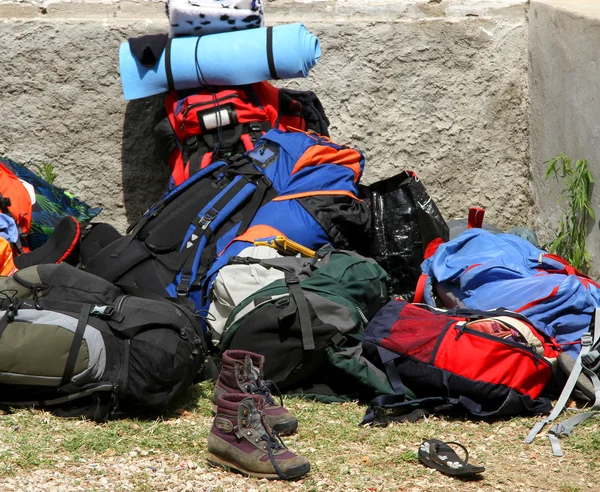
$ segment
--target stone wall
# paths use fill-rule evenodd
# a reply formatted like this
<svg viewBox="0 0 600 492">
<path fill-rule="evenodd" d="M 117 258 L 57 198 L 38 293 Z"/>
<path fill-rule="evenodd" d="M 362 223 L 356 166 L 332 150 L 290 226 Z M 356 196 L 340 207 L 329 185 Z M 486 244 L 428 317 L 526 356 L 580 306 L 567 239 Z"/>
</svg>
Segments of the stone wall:
<svg viewBox="0 0 600 492">
<path fill-rule="evenodd" d="M 529 36 L 529 61 L 532 117 L 531 140 L 533 187 L 536 206 L 536 226 L 543 240 L 551 239 L 565 205 L 559 206 L 559 193 L 565 184 L 544 180 L 545 162 L 563 152 L 574 159 L 587 159 L 596 179 L 596 188 L 600 179 L 600 94 L 598 87 L 600 68 L 600 3 L 594 0 L 563 1 L 555 0 L 534 0 L 531 5 Z M 592 255 L 591 275 L 597 278 L 600 274 L 600 231 L 596 221 L 590 220 L 588 224 L 588 249 Z M 593 210 L 600 211 L 600 198 L 595 191 L 592 198 Z"/>
<path fill-rule="evenodd" d="M 486 207 L 488 221 L 502 227 L 532 223 L 529 177 L 529 107 L 527 69 L 527 1 L 391 0 L 367 1 L 345 0 L 266 1 L 267 24 L 302 21 L 321 41 L 323 56 L 306 80 L 285 81 L 285 85 L 316 91 L 331 119 L 331 133 L 333 140 L 359 147 L 366 155 L 365 182 L 371 182 L 408 168 L 417 172 L 447 218 L 463 216 L 470 205 Z M 163 95 L 127 103 L 122 96 L 118 70 L 118 45 L 129 37 L 167 31 L 163 4 L 155 2 L 78 2 L 48 1 L 33 3 L 0 3 L 0 106 L 4 120 L 0 126 L 0 153 L 23 163 L 52 163 L 57 167 L 58 183 L 92 204 L 105 207 L 101 218 L 123 228 L 137 217 L 160 195 L 169 171 L 157 159 L 151 132 L 153 116 L 162 104 Z"/>
</svg>

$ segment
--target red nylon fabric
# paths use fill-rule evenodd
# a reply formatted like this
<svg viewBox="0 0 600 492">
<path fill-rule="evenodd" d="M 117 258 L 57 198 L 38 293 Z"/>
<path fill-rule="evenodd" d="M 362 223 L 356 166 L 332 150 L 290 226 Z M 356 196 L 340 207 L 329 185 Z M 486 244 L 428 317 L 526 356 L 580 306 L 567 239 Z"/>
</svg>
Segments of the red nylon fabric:
<svg viewBox="0 0 600 492">
<path fill-rule="evenodd" d="M 250 96 L 241 88 L 215 88 L 211 91 L 207 89 L 180 100 L 180 95 L 176 92 L 172 92 L 166 97 L 165 104 L 167 115 L 177 139 L 180 144 L 193 137 L 204 134 L 197 113 L 214 112 L 215 109 L 233 111 L 236 124 L 243 124 L 255 122 L 269 122 L 272 128 L 276 128 L 284 131 L 289 127 L 294 127 L 302 130 L 306 129 L 306 123 L 300 116 L 286 115 L 279 114 L 279 90 L 266 81 L 251 85 L 254 96 Z M 178 147 L 173 152 L 169 159 L 169 163 L 174 184 L 178 186 L 189 177 L 189 162 L 184 162 L 182 150 Z M 212 155 L 207 152 L 200 161 L 200 169 L 204 168 L 213 162 Z M 247 134 L 240 137 L 246 150 L 254 149 L 254 144 Z M 260 101 L 260 105 L 255 104 L 256 98 Z"/>
<path fill-rule="evenodd" d="M 503 344 L 501 340 L 493 340 L 465 332 L 456 339 L 458 331 L 452 327 L 447 333 L 440 345 L 435 360 L 435 366 L 472 380 L 498 384 L 512 388 L 522 394 L 527 394 L 533 399 L 537 398 L 551 377 L 551 371 L 550 366 L 540 361 L 536 362 L 532 355 L 511 346 Z"/>
<path fill-rule="evenodd" d="M 408 355 L 420 361 L 430 363 L 435 345 L 441 333 L 446 325 L 447 320 L 440 316 L 408 303 L 402 310 L 400 314 L 400 318 L 393 324 L 388 337 L 382 339 L 381 345 L 385 348 L 394 352 Z"/>
</svg>

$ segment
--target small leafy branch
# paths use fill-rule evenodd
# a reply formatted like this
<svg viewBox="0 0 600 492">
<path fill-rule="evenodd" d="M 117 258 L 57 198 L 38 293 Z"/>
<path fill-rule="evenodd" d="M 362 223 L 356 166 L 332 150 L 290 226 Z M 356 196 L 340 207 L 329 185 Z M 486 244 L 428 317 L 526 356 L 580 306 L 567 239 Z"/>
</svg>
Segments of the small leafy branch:
<svg viewBox="0 0 600 492">
<path fill-rule="evenodd" d="M 585 272 L 589 268 L 590 256 L 586 249 L 587 223 L 588 217 L 595 219 L 595 214 L 591 206 L 591 187 L 594 182 L 593 175 L 589 170 L 587 160 L 579 160 L 573 163 L 571 158 L 562 153 L 553 159 L 543 162 L 548 165 L 545 175 L 546 179 L 553 177 L 558 181 L 560 177 L 566 180 L 566 186 L 561 193 L 559 203 L 566 203 L 567 208 L 561 216 L 554 240 L 545 245 L 551 253 L 556 254 L 566 260 L 574 267 Z"/>
</svg>

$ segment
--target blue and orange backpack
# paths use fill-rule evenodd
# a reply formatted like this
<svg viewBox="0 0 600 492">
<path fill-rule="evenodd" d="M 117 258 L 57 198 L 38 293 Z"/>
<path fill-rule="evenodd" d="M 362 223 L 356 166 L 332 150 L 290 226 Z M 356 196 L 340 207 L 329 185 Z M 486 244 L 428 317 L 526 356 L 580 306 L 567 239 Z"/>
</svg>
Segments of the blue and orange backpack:
<svg viewBox="0 0 600 492">
<path fill-rule="evenodd" d="M 212 284 L 219 270 L 230 258 L 258 240 L 282 236 L 315 250 L 327 244 L 340 248 L 363 251 L 368 247 L 370 224 L 370 214 L 366 204 L 357 198 L 359 181 L 363 170 L 364 158 L 360 151 L 337 144 L 318 134 L 293 131 L 270 130 L 258 143 L 254 150 L 229 160 L 212 163 L 193 175 L 155 204 L 131 229 L 130 234 L 107 245 L 85 263 L 87 270 L 115 283 L 153 292 L 166 297 L 190 299 L 201 314 L 209 307 Z"/>
</svg>

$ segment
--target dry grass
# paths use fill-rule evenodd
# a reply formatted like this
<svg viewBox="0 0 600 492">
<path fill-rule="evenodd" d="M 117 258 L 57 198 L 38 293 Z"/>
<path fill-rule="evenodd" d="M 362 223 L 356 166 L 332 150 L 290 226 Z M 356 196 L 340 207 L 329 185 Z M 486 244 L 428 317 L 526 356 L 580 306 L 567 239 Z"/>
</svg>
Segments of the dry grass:
<svg viewBox="0 0 600 492">
<path fill-rule="evenodd" d="M 582 491 L 600 491 L 600 422 L 595 418 L 577 428 L 572 437 L 562 440 L 565 456 L 561 459 L 553 457 L 547 439 L 540 437 L 530 446 L 521 442 L 536 419 L 515 419 L 492 423 L 428 418 L 417 423 L 395 424 L 386 428 L 358 427 L 365 408 L 353 403 L 327 405 L 298 399 L 288 399 L 285 404 L 298 416 L 300 423 L 299 433 L 286 439 L 287 446 L 310 459 L 312 469 L 308 477 L 296 482 L 272 482 L 247 478 L 207 466 L 204 457 L 205 445 L 212 420 L 209 401 L 210 385 L 205 383 L 191 390 L 184 405 L 174 416 L 153 421 L 129 420 L 114 421 L 101 425 L 86 421 L 60 419 L 40 411 L 20 411 L 0 417 L 0 490 L 83 490 L 133 490 L 138 491 L 175 490 L 235 491 L 240 490 L 301 491 L 341 490 L 348 491 L 499 490 L 514 491 L 539 490 L 569 492 Z M 480 481 L 460 481 L 443 475 L 420 464 L 415 453 L 423 439 L 433 438 L 463 443 L 471 452 L 471 461 L 486 466 L 486 471 Z"/>
</svg>

